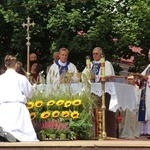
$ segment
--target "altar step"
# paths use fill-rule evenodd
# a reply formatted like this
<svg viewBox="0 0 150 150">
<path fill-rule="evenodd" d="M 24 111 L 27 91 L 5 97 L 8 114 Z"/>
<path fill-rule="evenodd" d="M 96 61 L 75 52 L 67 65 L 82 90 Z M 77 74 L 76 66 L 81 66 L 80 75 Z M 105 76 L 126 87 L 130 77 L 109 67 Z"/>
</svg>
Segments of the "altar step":
<svg viewBox="0 0 150 150">
<path fill-rule="evenodd" d="M 49 141 L 31 142 L 23 142 L 11 143 L 1 142 L 0 145 L 0 150 L 93 150 L 133 150 L 149 150 L 150 148 L 150 141 L 147 139 L 126 140 L 119 139 L 111 139 L 107 140 L 83 140 L 65 141 Z"/>
</svg>

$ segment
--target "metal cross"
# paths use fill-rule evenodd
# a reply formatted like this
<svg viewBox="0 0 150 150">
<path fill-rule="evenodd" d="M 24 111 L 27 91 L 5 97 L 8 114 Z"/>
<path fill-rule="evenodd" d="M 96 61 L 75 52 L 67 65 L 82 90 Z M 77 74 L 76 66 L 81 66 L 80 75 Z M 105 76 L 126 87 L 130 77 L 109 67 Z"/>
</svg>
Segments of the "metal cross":
<svg viewBox="0 0 150 150">
<path fill-rule="evenodd" d="M 32 26 L 34 27 L 35 25 L 34 20 L 31 24 L 30 21 L 31 19 L 28 15 L 27 19 L 27 23 L 25 24 L 24 22 L 22 25 L 24 28 L 26 25 L 27 29 L 27 34 L 29 31 L 29 27 Z"/>
<path fill-rule="evenodd" d="M 30 71 L 29 67 L 30 69 L 30 59 L 29 61 L 30 49 L 31 44 L 30 42 L 31 36 L 30 38 L 30 33 L 29 29 L 30 31 L 30 26 L 34 26 L 33 27 L 35 26 L 34 20 L 31 24 L 30 21 L 31 19 L 28 15 L 27 19 L 27 23 L 23 23 L 22 25 L 23 27 L 27 27 L 27 31 L 26 29 L 27 33 L 27 38 L 26 36 L 27 41 L 26 46 L 27 44 L 27 73 L 31 72 Z"/>
</svg>

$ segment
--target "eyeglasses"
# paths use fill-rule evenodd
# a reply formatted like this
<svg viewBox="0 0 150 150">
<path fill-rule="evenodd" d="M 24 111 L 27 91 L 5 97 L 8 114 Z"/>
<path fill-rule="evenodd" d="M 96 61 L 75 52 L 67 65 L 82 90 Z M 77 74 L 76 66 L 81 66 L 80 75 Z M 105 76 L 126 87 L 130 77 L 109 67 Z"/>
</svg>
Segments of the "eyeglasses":
<svg viewBox="0 0 150 150">
<path fill-rule="evenodd" d="M 98 53 L 93 53 L 93 55 L 98 55 Z"/>
</svg>

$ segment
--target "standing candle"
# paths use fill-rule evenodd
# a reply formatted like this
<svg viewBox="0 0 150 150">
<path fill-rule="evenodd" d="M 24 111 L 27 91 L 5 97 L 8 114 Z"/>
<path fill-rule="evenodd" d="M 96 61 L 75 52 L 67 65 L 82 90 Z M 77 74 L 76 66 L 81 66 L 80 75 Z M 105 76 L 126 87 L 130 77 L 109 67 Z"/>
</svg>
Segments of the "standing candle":
<svg viewBox="0 0 150 150">
<path fill-rule="evenodd" d="M 90 68 L 91 61 L 89 56 L 86 56 L 86 65 L 89 70 Z"/>
<path fill-rule="evenodd" d="M 101 65 L 101 81 L 105 81 L 105 58 L 103 56 L 100 61 Z"/>
</svg>

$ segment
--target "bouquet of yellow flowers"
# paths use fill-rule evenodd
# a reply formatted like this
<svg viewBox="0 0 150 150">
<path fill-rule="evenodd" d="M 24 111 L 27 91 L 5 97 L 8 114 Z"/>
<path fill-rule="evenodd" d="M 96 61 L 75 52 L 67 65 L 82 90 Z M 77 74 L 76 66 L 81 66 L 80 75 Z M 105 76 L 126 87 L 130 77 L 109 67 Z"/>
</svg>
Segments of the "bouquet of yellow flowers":
<svg viewBox="0 0 150 150">
<path fill-rule="evenodd" d="M 61 139 L 60 134 L 60 133 L 64 133 L 68 136 L 67 137 L 68 140 L 72 140 L 76 138 L 76 136 L 81 139 L 86 137 L 90 138 L 92 134 L 92 129 L 91 131 L 92 123 L 92 113 L 91 109 L 94 102 L 94 100 L 90 93 L 89 92 L 88 94 L 86 90 L 79 94 L 70 95 L 69 92 L 57 94 L 56 95 L 51 93 L 47 96 L 44 92 L 40 93 L 35 93 L 31 99 L 27 102 L 27 107 L 30 113 L 31 119 L 35 128 L 36 131 L 40 138 L 43 137 L 41 134 L 45 134 L 44 138 L 50 140 L 51 138 L 50 133 L 56 134 L 55 138 L 57 139 Z"/>
</svg>

